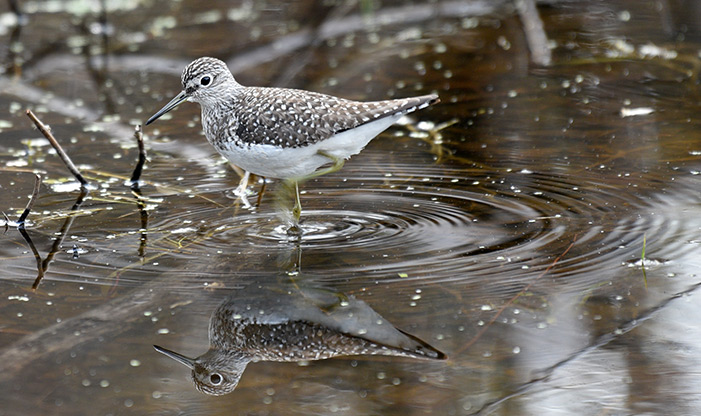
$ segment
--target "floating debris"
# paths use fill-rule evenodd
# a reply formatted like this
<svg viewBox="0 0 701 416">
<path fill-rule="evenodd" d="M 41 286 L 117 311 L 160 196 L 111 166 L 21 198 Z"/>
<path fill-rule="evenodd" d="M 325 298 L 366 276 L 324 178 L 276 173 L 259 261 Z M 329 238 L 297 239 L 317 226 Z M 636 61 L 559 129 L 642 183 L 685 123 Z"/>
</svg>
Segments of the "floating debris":
<svg viewBox="0 0 701 416">
<path fill-rule="evenodd" d="M 622 118 L 629 117 L 637 116 L 648 115 L 654 112 L 654 109 L 649 107 L 638 107 L 636 108 L 622 108 L 620 111 L 620 115 Z"/>
</svg>

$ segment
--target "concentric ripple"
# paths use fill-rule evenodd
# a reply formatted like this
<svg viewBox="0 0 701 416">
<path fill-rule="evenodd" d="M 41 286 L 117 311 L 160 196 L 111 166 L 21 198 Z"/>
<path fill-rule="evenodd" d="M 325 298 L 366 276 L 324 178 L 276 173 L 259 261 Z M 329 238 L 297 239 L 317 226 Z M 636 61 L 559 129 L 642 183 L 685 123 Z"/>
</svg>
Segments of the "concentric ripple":
<svg viewBox="0 0 701 416">
<path fill-rule="evenodd" d="M 137 201 L 117 205 L 115 210 L 95 209 L 88 200 L 84 208 L 96 215 L 79 217 L 73 227 L 81 232 L 67 236 L 62 251 L 57 255 L 51 270 L 51 279 L 114 283 L 114 276 L 119 274 L 120 284 L 135 284 L 164 272 L 180 276 L 182 282 L 197 282 L 201 276 L 232 275 L 266 276 L 296 269 L 332 280 L 358 276 L 379 281 L 420 280 L 433 282 L 490 281 L 495 274 L 516 284 L 540 275 L 558 256 L 567 251 L 552 274 L 565 277 L 579 289 L 588 287 L 594 280 L 639 265 L 644 235 L 647 239 L 649 264 L 663 264 L 699 250 L 699 201 L 691 186 L 678 179 L 674 193 L 642 192 L 643 185 L 651 189 L 664 187 L 652 177 L 601 183 L 594 174 L 572 176 L 538 172 L 509 172 L 429 168 L 414 169 L 402 165 L 388 175 L 367 177 L 350 170 L 347 178 L 327 177 L 304 184 L 302 235 L 288 235 L 286 221 L 277 205 L 276 184 L 271 185 L 257 209 L 246 209 L 226 197 L 226 186 L 197 195 L 176 195 L 159 198 L 148 215 L 147 229 L 142 230 Z M 92 224 L 116 224 L 113 217 L 121 218 L 121 225 L 107 232 Z M 33 265 L 29 259 L 18 273 L 26 275 Z M 131 268 L 129 274 L 117 273 L 118 266 Z M 52 228 L 60 228 L 60 218 Z"/>
<path fill-rule="evenodd" d="M 338 178 L 325 178 L 305 184 L 303 196 L 302 237 L 288 235 L 285 223 L 276 210 L 272 193 L 264 197 L 264 203 L 255 211 L 239 211 L 235 216 L 223 215 L 212 216 L 212 211 L 191 212 L 192 220 L 206 222 L 208 229 L 216 229 L 198 246 L 205 251 L 223 253 L 242 261 L 255 262 L 255 267 L 272 270 L 279 268 L 279 262 L 266 267 L 266 260 L 275 253 L 300 249 L 306 270 L 337 275 L 360 274 L 386 279 L 429 279 L 433 281 L 456 281 L 499 273 L 521 280 L 539 274 L 573 243 L 572 249 L 560 264 L 558 273 L 564 274 L 596 272 L 605 269 L 612 272 L 624 263 L 640 256 L 643 234 L 657 238 L 685 233 L 677 218 L 669 218 L 663 205 L 677 202 L 625 192 L 631 183 L 600 184 L 593 175 L 572 177 L 526 172 L 470 172 L 428 169 L 419 176 L 396 173 L 388 177 L 345 179 L 340 190 Z M 672 244 L 677 252 L 694 248 L 687 245 Z M 686 203 L 693 204 L 696 196 L 689 195 Z M 675 199 L 686 194 L 676 192 Z"/>
</svg>

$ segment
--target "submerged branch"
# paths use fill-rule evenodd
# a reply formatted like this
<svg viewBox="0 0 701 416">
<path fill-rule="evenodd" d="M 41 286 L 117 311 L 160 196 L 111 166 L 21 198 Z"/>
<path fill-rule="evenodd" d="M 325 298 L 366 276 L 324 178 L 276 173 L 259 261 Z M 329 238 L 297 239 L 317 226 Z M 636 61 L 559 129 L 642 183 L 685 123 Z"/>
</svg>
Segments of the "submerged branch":
<svg viewBox="0 0 701 416">
<path fill-rule="evenodd" d="M 139 189 L 139 182 L 143 167 L 147 159 L 143 138 L 142 127 L 140 124 L 135 127 L 135 131 L 134 136 L 137 141 L 139 151 L 139 155 L 138 160 L 131 177 L 130 181 L 130 185 L 133 190 Z"/>
<path fill-rule="evenodd" d="M 66 153 L 52 134 L 48 126 L 42 123 L 31 110 L 27 109 L 26 112 L 27 116 L 33 121 L 36 126 L 52 145 L 68 169 L 81 184 L 82 187 L 86 187 L 89 183 L 82 175 Z"/>
</svg>

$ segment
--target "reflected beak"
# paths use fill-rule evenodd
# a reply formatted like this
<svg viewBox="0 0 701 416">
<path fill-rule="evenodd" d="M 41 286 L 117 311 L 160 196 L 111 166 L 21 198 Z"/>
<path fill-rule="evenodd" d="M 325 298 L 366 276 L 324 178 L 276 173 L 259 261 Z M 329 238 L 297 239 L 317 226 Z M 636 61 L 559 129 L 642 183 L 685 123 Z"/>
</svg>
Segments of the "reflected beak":
<svg viewBox="0 0 701 416">
<path fill-rule="evenodd" d="M 151 123 L 160 117 L 173 109 L 181 103 L 189 98 L 189 94 L 188 94 L 183 90 L 175 97 L 169 102 L 161 109 L 148 119 L 145 125 L 147 125 Z"/>
<path fill-rule="evenodd" d="M 153 344 L 155 350 L 165 355 L 186 366 L 191 369 L 195 368 L 194 367 L 195 359 L 191 358 L 185 356 L 170 350 L 161 347 Z"/>
</svg>

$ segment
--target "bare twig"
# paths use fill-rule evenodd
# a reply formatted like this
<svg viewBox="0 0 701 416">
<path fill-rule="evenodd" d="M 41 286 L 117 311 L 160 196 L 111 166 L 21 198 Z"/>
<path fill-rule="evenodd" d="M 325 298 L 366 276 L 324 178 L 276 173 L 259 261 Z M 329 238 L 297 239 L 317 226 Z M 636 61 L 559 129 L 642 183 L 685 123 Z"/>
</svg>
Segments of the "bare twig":
<svg viewBox="0 0 701 416">
<path fill-rule="evenodd" d="M 548 45 L 548 39 L 544 29 L 543 21 L 540 17 L 534 0 L 515 0 L 516 5 L 524 30 L 529 49 L 531 53 L 531 59 L 535 64 L 543 66 L 549 66 L 552 61 L 551 52 Z"/>
<path fill-rule="evenodd" d="M 42 183 L 42 177 L 39 173 L 34 173 L 35 177 L 35 182 L 32 194 L 23 212 L 20 216 L 18 220 L 18 228 L 24 228 L 25 221 L 31 210 L 37 198 L 41 183 Z"/>
<path fill-rule="evenodd" d="M 130 180 L 131 188 L 135 190 L 139 188 L 138 182 L 139 182 L 143 167 L 147 159 L 143 138 L 142 127 L 140 124 L 135 127 L 135 131 L 134 136 L 137 141 L 139 152 L 139 156 L 138 161 L 133 172 Z"/>
<path fill-rule="evenodd" d="M 86 187 L 89 183 L 82 175 L 54 137 L 48 127 L 41 122 L 31 110 L 27 109 L 26 112 L 27 116 L 33 121 L 36 126 L 49 141 L 65 164 L 68 169 L 81 184 L 81 186 Z"/>
</svg>

